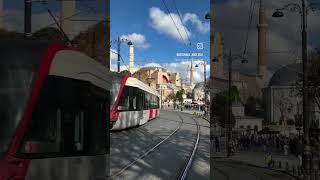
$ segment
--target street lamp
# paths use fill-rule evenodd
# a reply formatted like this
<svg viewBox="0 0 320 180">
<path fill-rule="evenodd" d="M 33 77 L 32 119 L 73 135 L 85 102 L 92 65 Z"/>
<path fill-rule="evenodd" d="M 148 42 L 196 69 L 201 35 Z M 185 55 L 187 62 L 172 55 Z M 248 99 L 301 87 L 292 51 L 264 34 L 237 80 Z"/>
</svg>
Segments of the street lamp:
<svg viewBox="0 0 320 180">
<path fill-rule="evenodd" d="M 287 10 L 285 11 L 298 12 L 301 16 L 301 24 L 302 30 L 301 34 L 302 38 L 302 55 L 303 81 L 302 85 L 303 103 L 303 125 L 304 139 L 305 141 L 304 146 L 304 150 L 302 162 L 304 169 L 308 172 L 309 172 L 311 164 L 311 157 L 310 140 L 309 133 L 310 113 L 309 109 L 311 104 L 310 105 L 309 96 L 310 95 L 307 76 L 308 69 L 307 44 L 307 17 L 308 13 L 311 9 L 311 11 L 319 10 L 319 7 L 313 6 L 316 4 L 312 3 L 307 7 L 306 6 L 306 0 L 301 0 L 301 5 L 296 3 L 293 3 L 285 5 L 281 8 L 276 9 L 272 16 L 276 18 L 283 17 L 284 15 L 285 14 L 281 11 Z"/>
<path fill-rule="evenodd" d="M 117 72 L 120 72 L 120 57 L 121 59 L 120 54 L 120 47 L 121 43 L 126 42 L 128 43 L 126 44 L 130 45 L 128 46 L 133 45 L 132 41 L 129 40 L 125 38 L 121 38 L 121 40 L 119 36 L 117 40 L 116 39 L 117 45 L 117 52 L 118 50 L 117 55 L 118 55 L 117 62 Z"/>
<path fill-rule="evenodd" d="M 244 64 L 248 63 L 248 61 L 244 54 L 239 55 L 235 54 L 233 55 L 230 48 L 228 56 L 227 54 L 220 55 L 220 56 L 229 58 L 228 59 L 228 75 L 229 73 L 228 80 L 228 114 L 227 123 L 225 123 L 227 126 L 227 136 L 226 140 L 227 150 L 227 155 L 229 158 L 230 154 L 230 139 L 231 129 L 230 124 L 231 126 L 232 108 L 231 92 L 232 80 L 232 62 L 237 60 L 241 60 L 241 63 Z M 213 61 L 217 61 L 217 58 L 219 57 L 217 57 L 213 59 Z"/>
<path fill-rule="evenodd" d="M 204 60 L 203 63 L 199 63 L 195 65 L 195 67 L 199 67 L 199 65 L 203 65 L 204 69 L 204 116 L 207 117 L 207 90 L 206 86 L 207 88 L 206 75 L 206 63 Z"/>
</svg>

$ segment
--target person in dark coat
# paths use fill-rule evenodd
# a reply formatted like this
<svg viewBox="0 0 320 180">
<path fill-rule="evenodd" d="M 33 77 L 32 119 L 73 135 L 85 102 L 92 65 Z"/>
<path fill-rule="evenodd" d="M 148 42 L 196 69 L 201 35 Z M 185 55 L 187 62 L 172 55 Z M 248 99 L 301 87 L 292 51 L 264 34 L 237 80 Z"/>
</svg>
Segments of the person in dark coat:
<svg viewBox="0 0 320 180">
<path fill-rule="evenodd" d="M 215 138 L 215 150 L 216 152 L 220 152 L 220 148 L 219 139 L 216 135 Z"/>
</svg>

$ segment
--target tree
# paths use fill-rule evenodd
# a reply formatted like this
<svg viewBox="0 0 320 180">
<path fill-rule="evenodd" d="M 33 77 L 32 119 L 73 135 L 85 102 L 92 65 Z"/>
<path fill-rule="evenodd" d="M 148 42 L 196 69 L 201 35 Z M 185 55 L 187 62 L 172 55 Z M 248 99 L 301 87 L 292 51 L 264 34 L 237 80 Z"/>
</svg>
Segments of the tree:
<svg viewBox="0 0 320 180">
<path fill-rule="evenodd" d="M 246 100 L 245 107 L 245 114 L 251 116 L 255 116 L 257 103 L 256 104 L 256 99 L 252 96 L 251 96 Z"/>
<path fill-rule="evenodd" d="M 315 49 L 309 53 L 308 59 L 309 63 L 308 67 L 307 76 L 310 93 L 308 94 L 311 99 L 316 105 L 320 110 L 320 49 Z M 302 86 L 303 78 L 302 73 L 299 73 L 299 78 L 296 83 L 296 86 L 298 91 L 297 95 L 301 97 L 302 97 L 302 93 L 303 91 Z"/>
<path fill-rule="evenodd" d="M 183 99 L 184 89 L 179 90 L 176 94 L 176 98 L 175 99 L 182 103 L 183 101 Z"/>
<path fill-rule="evenodd" d="M 193 96 L 191 92 L 189 92 L 186 94 L 187 98 L 192 98 L 192 96 Z"/>
<path fill-rule="evenodd" d="M 229 105 L 228 102 L 229 98 L 229 94 L 228 90 L 217 93 L 215 96 L 214 96 L 212 104 L 213 108 L 213 115 L 217 118 L 219 125 L 220 126 L 224 128 L 226 127 L 226 123 L 227 123 Z M 231 89 L 231 101 L 232 103 L 236 101 L 236 100 L 240 100 L 239 92 L 236 86 L 233 86 Z M 231 127 L 233 127 L 235 123 L 235 119 L 233 115 L 232 114 L 230 125 L 231 123 Z"/>
</svg>

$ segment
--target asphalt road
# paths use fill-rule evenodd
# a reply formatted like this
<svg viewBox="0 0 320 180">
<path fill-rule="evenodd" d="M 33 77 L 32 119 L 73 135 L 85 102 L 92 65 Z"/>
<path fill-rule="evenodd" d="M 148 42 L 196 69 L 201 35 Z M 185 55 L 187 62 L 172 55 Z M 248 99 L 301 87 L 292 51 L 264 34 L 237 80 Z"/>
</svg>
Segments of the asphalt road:
<svg viewBox="0 0 320 180">
<path fill-rule="evenodd" d="M 193 149 L 197 134 L 197 127 L 192 115 L 170 111 L 160 111 L 160 118 L 153 120 L 142 126 L 121 131 L 112 132 L 111 135 L 110 169 L 111 179 L 124 179 L 128 180 L 133 179 L 143 179 L 147 180 L 160 179 L 165 179 L 167 180 L 179 178 L 190 156 Z M 198 179 L 196 180 L 209 179 L 210 174 L 209 161 L 210 154 L 209 151 L 209 123 L 204 120 L 199 118 L 194 118 L 200 126 L 200 138 L 198 150 L 196 152 L 195 157 L 188 174 L 188 179 Z M 177 129 L 182 121 L 181 127 L 173 135 L 151 152 L 141 159 L 137 159 Z M 130 164 L 136 160 L 135 164 Z M 122 169 L 128 167 L 124 170 Z"/>
<path fill-rule="evenodd" d="M 212 174 L 214 176 L 210 177 L 215 180 L 237 180 L 241 179 L 250 180 L 296 180 L 294 177 L 290 176 L 278 171 L 252 166 L 240 162 L 229 160 L 222 159 L 218 160 L 214 160 L 214 168 L 211 168 L 214 170 Z"/>
</svg>

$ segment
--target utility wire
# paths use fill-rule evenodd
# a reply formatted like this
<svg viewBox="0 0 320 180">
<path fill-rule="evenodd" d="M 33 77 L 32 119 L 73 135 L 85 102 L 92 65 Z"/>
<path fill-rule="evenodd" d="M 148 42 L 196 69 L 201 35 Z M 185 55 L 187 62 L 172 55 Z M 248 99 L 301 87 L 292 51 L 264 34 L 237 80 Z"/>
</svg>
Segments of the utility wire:
<svg viewBox="0 0 320 180">
<path fill-rule="evenodd" d="M 173 0 L 173 2 L 175 9 L 177 12 L 179 18 L 183 26 L 183 28 L 185 32 L 187 39 L 189 43 L 190 44 L 191 44 L 191 40 L 190 40 L 188 32 L 186 27 L 184 23 L 183 24 L 183 19 L 181 14 L 177 7 L 175 0 Z"/>
<path fill-rule="evenodd" d="M 125 66 L 126 66 L 127 69 L 125 70 L 129 70 L 129 69 L 128 65 L 126 65 L 121 55 L 122 54 L 118 54 L 120 53 L 114 51 L 110 49 L 111 52 L 120 56 L 120 58 Z"/>
<path fill-rule="evenodd" d="M 255 7 L 256 0 L 251 0 L 251 2 L 249 12 L 249 18 L 247 30 L 246 34 L 245 47 L 244 45 L 243 58 L 246 54 L 248 41 L 249 35 L 249 34 L 251 27 L 253 16 L 254 11 Z"/>
<path fill-rule="evenodd" d="M 182 36 L 179 29 L 172 16 L 171 17 L 171 13 L 165 2 L 165 0 L 162 0 L 163 3 L 170 17 L 176 28 L 178 32 L 180 37 L 181 37 L 181 39 L 185 44 L 187 47 L 187 44 L 185 40 Z"/>
</svg>

